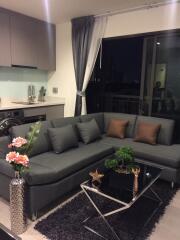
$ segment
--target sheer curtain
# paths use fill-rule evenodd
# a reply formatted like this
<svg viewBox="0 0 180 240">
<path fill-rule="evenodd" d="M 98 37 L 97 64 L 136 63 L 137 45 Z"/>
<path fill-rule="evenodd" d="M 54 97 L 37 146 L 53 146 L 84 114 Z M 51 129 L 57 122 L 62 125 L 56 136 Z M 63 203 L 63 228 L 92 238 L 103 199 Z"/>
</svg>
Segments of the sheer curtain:
<svg viewBox="0 0 180 240">
<path fill-rule="evenodd" d="M 82 115 L 87 113 L 86 104 L 86 97 L 85 93 L 90 79 L 92 74 L 97 57 L 102 41 L 102 39 L 104 36 L 107 23 L 107 16 L 103 16 L 99 17 L 95 17 L 95 19 L 93 31 L 92 33 L 90 46 L 89 53 L 87 60 L 87 62 L 84 79 L 82 89 L 82 104 L 81 113 Z"/>
</svg>

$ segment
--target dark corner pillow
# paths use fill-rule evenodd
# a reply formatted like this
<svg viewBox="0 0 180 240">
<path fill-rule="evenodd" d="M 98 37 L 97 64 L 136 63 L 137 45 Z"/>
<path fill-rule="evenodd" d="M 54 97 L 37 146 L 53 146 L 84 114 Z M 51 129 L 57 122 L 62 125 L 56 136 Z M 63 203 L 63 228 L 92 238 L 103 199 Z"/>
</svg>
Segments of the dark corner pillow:
<svg viewBox="0 0 180 240">
<path fill-rule="evenodd" d="M 100 130 L 95 119 L 93 119 L 87 122 L 77 123 L 77 127 L 79 131 L 82 141 L 86 144 L 87 144 L 96 140 L 97 139 L 101 138 L 101 135 Z"/>
<path fill-rule="evenodd" d="M 64 151 L 74 147 L 78 147 L 78 140 L 74 129 L 72 125 L 68 125 L 60 128 L 49 128 L 48 131 L 52 146 L 53 146 L 53 151 L 54 149 L 55 153 L 59 153 L 64 152 Z"/>
<path fill-rule="evenodd" d="M 112 137 L 118 138 L 122 139 L 125 138 L 126 128 L 129 122 L 130 121 L 118 119 L 111 119 L 109 123 L 107 132 L 107 136 Z"/>
<path fill-rule="evenodd" d="M 161 125 L 159 124 L 155 124 L 144 122 L 139 122 L 137 126 L 137 127 L 135 135 L 134 141 L 146 143 L 153 145 L 155 145 L 157 143 L 157 139 L 158 135 Z"/>
</svg>

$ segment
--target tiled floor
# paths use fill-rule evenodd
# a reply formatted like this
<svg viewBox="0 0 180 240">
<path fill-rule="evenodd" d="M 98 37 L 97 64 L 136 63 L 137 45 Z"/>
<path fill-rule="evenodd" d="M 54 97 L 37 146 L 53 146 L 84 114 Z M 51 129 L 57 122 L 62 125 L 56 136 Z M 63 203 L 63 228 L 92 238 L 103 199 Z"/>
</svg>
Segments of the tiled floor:
<svg viewBox="0 0 180 240">
<path fill-rule="evenodd" d="M 150 238 L 150 240 L 180 240 L 180 192 L 179 190 L 169 206 L 167 207 L 165 215 L 164 215 L 159 223 L 156 227 Z M 29 222 L 28 225 L 28 230 L 21 236 L 23 240 L 40 240 L 47 239 L 44 237 L 36 231 L 33 228 L 36 223 L 37 222 Z M 9 211 L 9 206 L 7 202 L 6 202 L 0 198 L 0 222 L 4 225 L 10 228 Z"/>
</svg>

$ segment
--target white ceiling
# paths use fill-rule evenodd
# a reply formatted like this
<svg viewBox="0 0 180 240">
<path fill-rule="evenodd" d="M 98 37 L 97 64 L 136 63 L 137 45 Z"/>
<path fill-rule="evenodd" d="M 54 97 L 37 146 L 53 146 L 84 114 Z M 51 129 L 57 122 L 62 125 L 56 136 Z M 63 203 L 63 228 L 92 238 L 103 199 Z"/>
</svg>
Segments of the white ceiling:
<svg viewBox="0 0 180 240">
<path fill-rule="evenodd" d="M 168 0 L 0 0 L 0 7 L 2 7 L 15 11 L 40 19 L 48 21 L 55 23 L 60 23 L 71 19 L 75 17 L 90 15 L 101 14 L 110 11 L 116 11 L 125 9 L 135 7 L 146 4 L 160 2 L 164 2 Z"/>
</svg>

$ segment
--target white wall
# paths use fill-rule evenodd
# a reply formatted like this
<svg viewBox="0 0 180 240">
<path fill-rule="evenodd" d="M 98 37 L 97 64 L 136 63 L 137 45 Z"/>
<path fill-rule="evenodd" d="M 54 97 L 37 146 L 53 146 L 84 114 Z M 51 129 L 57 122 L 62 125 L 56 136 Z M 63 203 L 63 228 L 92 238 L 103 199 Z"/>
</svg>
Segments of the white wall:
<svg viewBox="0 0 180 240">
<path fill-rule="evenodd" d="M 112 16 L 109 17 L 106 31 L 105 36 L 106 37 L 112 37 L 126 35 L 141 33 L 149 32 L 166 30 L 180 28 L 180 4 L 173 4 L 169 5 L 143 10 L 126 13 Z"/>
<path fill-rule="evenodd" d="M 174 4 L 161 7 L 146 10 L 136 11 L 128 13 L 116 15 L 109 17 L 106 32 L 104 37 L 112 37 L 140 33 L 157 31 L 180 28 L 180 4 Z M 50 96 L 57 96 L 52 94 L 52 87 L 59 87 L 59 92 L 58 97 L 65 97 L 65 116 L 73 116 L 74 112 L 76 89 L 74 72 L 72 52 L 71 39 L 71 26 L 70 22 L 66 23 L 57 25 L 57 69 L 55 73 L 50 78 L 48 84 L 48 92 Z"/>
<path fill-rule="evenodd" d="M 65 98 L 65 116 L 73 116 L 74 112 L 75 101 L 76 93 L 76 88 L 74 71 L 73 60 L 72 52 L 71 35 L 71 24 L 69 21 L 68 23 L 60 24 L 56 26 L 56 43 L 57 41 L 56 50 L 56 70 L 50 77 L 49 75 L 48 86 L 48 94 L 49 96 L 60 97 Z M 53 94 L 52 89 L 54 87 L 58 87 L 59 91 L 58 90 L 58 94 Z"/>
</svg>

